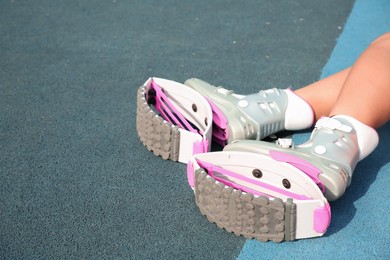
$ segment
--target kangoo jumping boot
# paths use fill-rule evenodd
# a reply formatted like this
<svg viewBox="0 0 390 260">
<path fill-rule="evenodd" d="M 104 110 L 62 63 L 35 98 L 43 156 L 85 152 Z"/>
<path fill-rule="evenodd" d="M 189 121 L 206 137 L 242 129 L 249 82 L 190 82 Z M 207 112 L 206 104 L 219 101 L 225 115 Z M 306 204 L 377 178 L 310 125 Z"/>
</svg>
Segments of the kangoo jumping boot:
<svg viewBox="0 0 390 260">
<path fill-rule="evenodd" d="M 276 242 L 289 241 L 297 239 L 322 236 L 326 232 L 331 220 L 331 211 L 329 201 L 339 198 L 351 182 L 352 174 L 357 163 L 371 153 L 378 144 L 378 136 L 375 130 L 349 116 L 337 116 L 330 118 L 322 118 L 317 123 L 309 141 L 301 145 L 294 146 L 290 140 L 282 139 L 275 143 L 260 141 L 248 140 L 236 141 L 229 144 L 220 152 L 195 154 L 187 166 L 187 173 L 189 184 L 194 190 L 196 203 L 202 213 L 211 222 L 215 222 L 217 226 L 235 234 L 264 241 L 272 240 Z"/>
<path fill-rule="evenodd" d="M 286 163 L 291 165 L 305 173 L 315 182 L 322 191 L 327 200 L 332 201 L 338 199 L 345 191 L 346 187 L 350 185 L 353 173 L 357 163 L 370 154 L 377 146 L 379 139 L 376 131 L 372 128 L 351 117 L 350 116 L 338 116 L 321 118 L 316 124 L 309 141 L 301 145 L 295 146 L 280 138 L 276 143 L 243 141 L 237 141 L 225 147 L 223 151 L 245 151 L 267 155 L 271 157 L 276 163 Z"/>
<path fill-rule="evenodd" d="M 263 90 L 257 93 L 245 96 L 236 94 L 232 91 L 220 87 L 216 87 L 200 79 L 193 78 L 187 80 L 184 84 L 195 90 L 207 99 L 213 111 L 213 140 L 223 146 L 236 140 L 260 140 L 270 135 L 283 130 L 299 130 L 309 128 L 313 123 L 314 118 L 312 109 L 309 104 L 298 96 L 290 89 L 275 89 Z"/>
</svg>

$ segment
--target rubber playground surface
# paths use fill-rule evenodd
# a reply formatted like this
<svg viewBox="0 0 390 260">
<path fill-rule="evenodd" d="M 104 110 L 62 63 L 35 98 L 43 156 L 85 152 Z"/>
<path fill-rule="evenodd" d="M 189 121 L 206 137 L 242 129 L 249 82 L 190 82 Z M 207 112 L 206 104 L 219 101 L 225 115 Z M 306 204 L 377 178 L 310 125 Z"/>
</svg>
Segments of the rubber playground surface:
<svg viewBox="0 0 390 260">
<path fill-rule="evenodd" d="M 248 240 L 220 229 L 201 215 L 194 201 L 194 195 L 187 182 L 186 165 L 157 158 L 143 146 L 137 135 L 135 122 L 137 89 L 151 76 L 182 82 L 189 78 L 197 77 L 244 95 L 272 87 L 297 89 L 349 66 L 374 39 L 390 29 L 390 2 L 386 0 L 326 1 L 315 0 L 291 1 L 230 1 L 226 0 L 200 1 L 123 1 L 119 0 L 99 1 L 30 1 L 8 0 L 0 3 L 0 259 L 304 259 L 390 259 L 389 183 L 390 179 L 390 123 L 379 129 L 380 143 L 374 152 L 356 167 L 351 185 L 341 199 L 331 203 L 333 221 L 323 237 L 279 243 Z M 294 134 L 295 143 L 307 141 L 310 131 Z"/>
</svg>

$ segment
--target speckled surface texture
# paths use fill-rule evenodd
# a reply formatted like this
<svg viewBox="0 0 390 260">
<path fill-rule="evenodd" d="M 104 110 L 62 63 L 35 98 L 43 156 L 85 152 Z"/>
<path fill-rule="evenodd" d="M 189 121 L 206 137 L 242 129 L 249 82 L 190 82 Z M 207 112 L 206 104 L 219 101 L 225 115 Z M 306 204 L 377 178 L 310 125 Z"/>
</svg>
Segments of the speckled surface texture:
<svg viewBox="0 0 390 260">
<path fill-rule="evenodd" d="M 389 176 L 387 140 L 356 170 L 356 193 L 351 191 L 341 200 L 332 205 L 334 216 L 331 228 L 325 237 L 289 243 L 262 243 L 235 236 L 209 223 L 200 213 L 194 201 L 194 195 L 187 183 L 184 165 L 157 157 L 143 146 L 136 133 L 136 90 L 151 75 L 182 82 L 191 77 L 198 77 L 244 94 L 271 87 L 301 87 L 320 78 L 354 5 L 354 1 L 310 1 L 180 1 L 124 1 L 120 0 L 94 1 L 5 0 L 0 2 L 0 248 L 0 259 L 186 259 L 283 258 L 288 255 L 303 258 L 316 258 L 319 251 L 337 252 L 341 258 L 350 258 L 356 250 L 362 250 L 360 256 L 389 257 L 389 252 L 383 252 L 389 220 L 385 212 L 388 201 L 377 199 L 389 196 L 389 189 L 382 189 Z M 367 28 L 373 35 L 357 34 L 355 40 L 370 41 L 377 32 Z M 388 127 L 380 132 L 382 139 L 389 139 Z M 347 52 L 344 46 L 339 52 Z"/>
</svg>

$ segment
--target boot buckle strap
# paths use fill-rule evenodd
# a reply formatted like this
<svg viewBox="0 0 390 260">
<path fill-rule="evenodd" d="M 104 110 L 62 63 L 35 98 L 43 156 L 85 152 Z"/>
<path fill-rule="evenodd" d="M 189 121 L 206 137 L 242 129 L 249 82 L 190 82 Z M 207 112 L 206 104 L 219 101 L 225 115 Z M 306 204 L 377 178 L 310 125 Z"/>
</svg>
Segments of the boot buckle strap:
<svg viewBox="0 0 390 260">
<path fill-rule="evenodd" d="M 316 129 L 325 128 L 327 128 L 333 130 L 338 130 L 349 133 L 352 131 L 352 127 L 349 126 L 341 123 L 341 122 L 335 119 L 328 117 L 321 117 L 323 118 L 319 119 L 315 126 Z"/>
</svg>

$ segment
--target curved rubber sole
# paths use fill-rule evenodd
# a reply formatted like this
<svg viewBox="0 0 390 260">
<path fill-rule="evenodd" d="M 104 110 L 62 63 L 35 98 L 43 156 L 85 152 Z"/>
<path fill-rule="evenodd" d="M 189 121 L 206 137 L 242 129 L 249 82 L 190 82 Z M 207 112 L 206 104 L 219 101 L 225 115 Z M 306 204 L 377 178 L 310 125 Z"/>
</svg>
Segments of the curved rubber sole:
<svg viewBox="0 0 390 260">
<path fill-rule="evenodd" d="M 138 89 L 137 96 L 137 113 L 136 118 L 137 132 L 140 139 L 143 144 L 148 150 L 153 152 L 157 156 L 161 156 L 163 159 L 168 160 L 178 161 L 179 157 L 180 137 L 179 127 L 176 126 L 166 121 L 153 110 L 150 107 L 145 97 L 146 88 L 142 86 Z"/>
<path fill-rule="evenodd" d="M 280 198 L 270 199 L 265 196 L 254 197 L 252 194 L 243 192 L 218 182 L 207 174 L 205 170 L 201 168 L 195 171 L 195 199 L 201 213 L 206 216 L 209 221 L 224 229 L 237 235 L 252 239 L 253 238 L 263 242 L 271 240 L 275 242 L 290 241 L 295 240 L 296 222 L 296 206 L 291 198 L 284 202 Z"/>
</svg>

